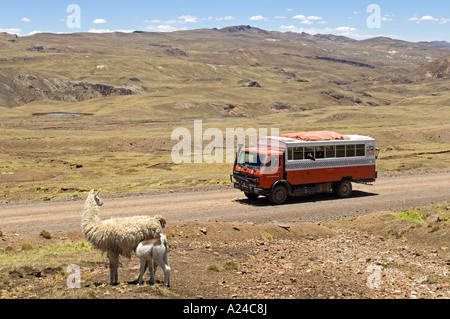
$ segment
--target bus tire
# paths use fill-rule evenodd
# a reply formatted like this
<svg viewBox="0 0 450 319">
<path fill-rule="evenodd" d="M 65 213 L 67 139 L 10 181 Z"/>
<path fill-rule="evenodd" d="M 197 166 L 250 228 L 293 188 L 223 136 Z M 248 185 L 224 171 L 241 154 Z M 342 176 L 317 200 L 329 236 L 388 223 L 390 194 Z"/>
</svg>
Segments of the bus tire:
<svg viewBox="0 0 450 319">
<path fill-rule="evenodd" d="M 335 193 L 337 197 L 342 198 L 348 198 L 351 196 L 352 192 L 352 185 L 351 181 L 347 180 L 342 180 L 342 181 L 337 183 L 336 186 Z"/>
<path fill-rule="evenodd" d="M 285 203 L 287 199 L 288 195 L 286 187 L 283 185 L 279 185 L 275 187 L 274 187 L 270 193 L 269 196 L 269 201 L 274 205 L 281 205 Z"/>
<path fill-rule="evenodd" d="M 255 200 L 259 198 L 259 195 L 252 193 L 244 192 L 244 194 L 247 198 L 251 200 Z"/>
</svg>

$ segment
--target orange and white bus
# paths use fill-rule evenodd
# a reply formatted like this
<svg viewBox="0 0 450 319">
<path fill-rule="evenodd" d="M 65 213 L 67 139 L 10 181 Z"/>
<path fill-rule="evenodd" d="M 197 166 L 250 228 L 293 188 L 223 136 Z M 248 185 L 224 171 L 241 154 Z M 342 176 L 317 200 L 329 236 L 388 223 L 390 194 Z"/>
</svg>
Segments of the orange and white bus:
<svg viewBox="0 0 450 319">
<path fill-rule="evenodd" d="M 267 196 L 272 204 L 277 205 L 283 204 L 289 196 L 304 196 L 319 193 L 333 193 L 342 198 L 350 197 L 352 192 L 352 182 L 359 183 L 368 183 L 373 182 L 377 179 L 376 164 L 376 150 L 375 139 L 367 136 L 355 135 L 342 135 L 338 133 L 325 131 L 287 134 L 278 137 L 265 137 L 259 141 L 259 146 L 255 148 L 238 149 L 231 179 L 235 188 L 240 189 L 250 199 L 255 199 L 261 196 Z"/>
</svg>

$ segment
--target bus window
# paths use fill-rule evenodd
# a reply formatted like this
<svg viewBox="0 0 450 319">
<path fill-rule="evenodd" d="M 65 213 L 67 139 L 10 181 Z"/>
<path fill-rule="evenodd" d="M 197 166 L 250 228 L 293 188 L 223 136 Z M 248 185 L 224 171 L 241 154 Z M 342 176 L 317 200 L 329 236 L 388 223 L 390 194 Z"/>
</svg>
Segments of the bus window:
<svg viewBox="0 0 450 319">
<path fill-rule="evenodd" d="M 310 147 L 305 147 L 304 149 L 304 153 L 305 159 L 315 159 L 315 157 L 314 146 L 308 146 Z"/>
<path fill-rule="evenodd" d="M 333 145 L 329 146 L 326 146 L 326 158 L 332 158 L 336 157 L 335 150 L 335 146 Z"/>
<path fill-rule="evenodd" d="M 303 160 L 304 158 L 303 147 L 297 147 L 293 149 L 293 159 L 296 160 Z"/>
<path fill-rule="evenodd" d="M 359 144 L 357 145 L 356 146 L 356 156 L 359 157 L 364 157 L 365 155 L 365 144 Z"/>
<path fill-rule="evenodd" d="M 288 148 L 288 153 L 287 151 L 288 157 L 288 161 L 292 161 L 293 159 L 293 148 Z"/>
<path fill-rule="evenodd" d="M 356 146 L 354 145 L 346 145 L 346 157 L 355 157 L 356 152 L 355 154 Z"/>
<path fill-rule="evenodd" d="M 324 147 L 322 146 L 316 146 L 315 149 L 315 158 L 318 159 L 323 159 L 325 156 L 324 151 Z"/>
<path fill-rule="evenodd" d="M 336 157 L 340 158 L 345 157 L 345 145 L 336 145 Z"/>
<path fill-rule="evenodd" d="M 279 168 L 280 164 L 280 158 L 277 156 L 272 156 L 270 157 L 269 157 L 265 166 L 266 167 L 270 167 Z"/>
<path fill-rule="evenodd" d="M 252 152 L 245 151 L 247 152 L 242 152 L 239 157 L 237 163 L 239 166 L 251 168 L 260 170 L 263 166 L 266 159 L 266 155 Z"/>
</svg>

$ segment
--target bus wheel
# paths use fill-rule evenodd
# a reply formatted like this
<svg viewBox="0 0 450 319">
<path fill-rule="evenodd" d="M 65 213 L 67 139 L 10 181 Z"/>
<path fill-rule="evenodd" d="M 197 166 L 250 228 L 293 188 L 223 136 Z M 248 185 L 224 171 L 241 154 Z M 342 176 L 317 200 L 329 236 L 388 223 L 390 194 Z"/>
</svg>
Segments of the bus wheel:
<svg viewBox="0 0 450 319">
<path fill-rule="evenodd" d="M 274 205 L 279 205 L 284 204 L 287 199 L 288 196 L 287 191 L 285 186 L 281 185 L 280 185 L 278 186 L 277 186 L 270 192 L 269 197 L 269 201 Z"/>
<path fill-rule="evenodd" d="M 338 197 L 341 198 L 347 198 L 351 196 L 352 190 L 352 185 L 351 181 L 347 180 L 342 180 L 342 181 L 337 183 L 336 186 L 335 192 Z"/>
<path fill-rule="evenodd" d="M 252 193 L 244 192 L 245 196 L 249 199 L 251 200 L 255 200 L 258 199 L 259 195 Z"/>
</svg>

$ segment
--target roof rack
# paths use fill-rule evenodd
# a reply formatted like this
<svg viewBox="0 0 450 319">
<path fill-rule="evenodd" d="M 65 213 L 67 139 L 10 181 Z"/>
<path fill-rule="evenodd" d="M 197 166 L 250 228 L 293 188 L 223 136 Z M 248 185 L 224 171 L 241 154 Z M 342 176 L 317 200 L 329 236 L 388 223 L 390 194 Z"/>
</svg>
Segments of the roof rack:
<svg viewBox="0 0 450 319">
<path fill-rule="evenodd" d="M 336 140 L 350 140 L 350 137 L 342 134 L 330 131 L 313 131 L 311 132 L 290 133 L 286 134 L 280 134 L 280 137 L 292 138 L 305 141 L 315 141 Z"/>
</svg>

